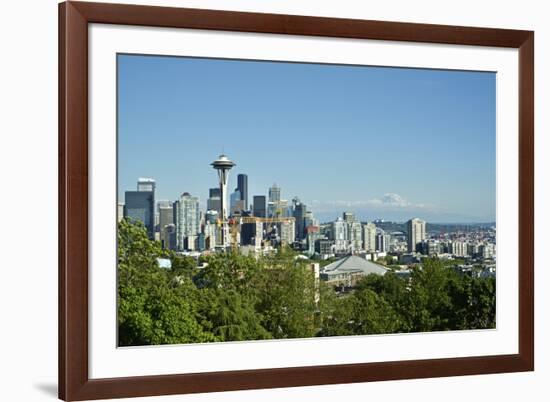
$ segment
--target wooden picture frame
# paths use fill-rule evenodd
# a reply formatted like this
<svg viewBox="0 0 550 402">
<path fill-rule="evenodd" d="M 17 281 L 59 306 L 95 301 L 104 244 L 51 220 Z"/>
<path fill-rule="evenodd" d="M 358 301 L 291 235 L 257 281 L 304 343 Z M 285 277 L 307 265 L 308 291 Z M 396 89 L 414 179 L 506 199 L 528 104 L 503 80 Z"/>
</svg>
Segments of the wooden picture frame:
<svg viewBox="0 0 550 402">
<path fill-rule="evenodd" d="M 66 400 L 81 400 L 299 386 L 525 371 L 534 370 L 534 74 L 534 32 L 527 31 L 343 19 L 161 7 L 77 2 L 59 4 L 59 398 Z M 88 27 L 91 23 L 233 31 L 363 39 L 501 47 L 519 49 L 519 232 L 519 354 L 507 355 L 299 367 L 221 372 L 98 379 L 90 379 L 88 373 L 88 150 Z"/>
</svg>

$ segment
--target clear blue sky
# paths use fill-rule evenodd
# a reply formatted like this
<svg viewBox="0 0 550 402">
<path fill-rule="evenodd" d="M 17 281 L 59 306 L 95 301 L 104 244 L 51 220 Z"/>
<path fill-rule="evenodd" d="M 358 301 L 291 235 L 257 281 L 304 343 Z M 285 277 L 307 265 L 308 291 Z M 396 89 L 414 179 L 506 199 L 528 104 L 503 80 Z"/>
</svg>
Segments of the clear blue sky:
<svg viewBox="0 0 550 402">
<path fill-rule="evenodd" d="M 119 197 L 124 200 L 124 191 L 135 189 L 138 176 L 157 179 L 157 199 L 175 200 L 184 191 L 200 197 L 204 206 L 209 188 L 217 185 L 217 173 L 208 165 L 223 151 L 238 164 L 230 173 L 230 190 L 235 189 L 237 173 L 247 173 L 249 178 L 249 203 L 254 194 L 267 194 L 268 187 L 275 182 L 282 187 L 282 197 L 290 200 L 297 194 L 323 221 L 335 217 L 345 210 L 355 211 L 362 219 L 404 220 L 416 216 L 435 222 L 486 222 L 495 220 L 496 74 L 489 72 L 443 71 L 439 70 L 248 61 L 129 55 L 118 55 L 118 137 Z"/>
</svg>

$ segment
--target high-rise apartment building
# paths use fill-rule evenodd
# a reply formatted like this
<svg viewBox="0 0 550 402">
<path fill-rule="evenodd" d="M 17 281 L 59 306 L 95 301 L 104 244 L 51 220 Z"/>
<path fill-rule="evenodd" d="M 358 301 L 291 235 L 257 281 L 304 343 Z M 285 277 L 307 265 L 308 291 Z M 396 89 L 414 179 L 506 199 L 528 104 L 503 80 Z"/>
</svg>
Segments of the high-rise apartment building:
<svg viewBox="0 0 550 402">
<path fill-rule="evenodd" d="M 391 235 L 387 234 L 382 231 L 376 235 L 376 251 L 381 252 L 388 252 L 389 250 Z"/>
<path fill-rule="evenodd" d="M 357 251 L 361 249 L 363 244 L 362 237 L 362 227 L 360 222 L 356 218 L 354 213 L 350 212 L 344 212 L 342 218 L 343 222 L 347 225 L 347 239 L 352 252 Z"/>
<path fill-rule="evenodd" d="M 356 221 L 354 213 L 350 212 L 344 212 L 343 215 L 343 220 L 348 223 L 352 223 L 352 222 Z"/>
<path fill-rule="evenodd" d="M 280 237 L 281 243 L 288 245 L 291 245 L 294 241 L 296 236 L 295 229 L 295 221 L 292 219 L 288 220 L 286 220 L 279 225 L 280 229 Z"/>
<path fill-rule="evenodd" d="M 348 232 L 350 244 L 352 251 L 356 251 L 361 250 L 363 245 L 362 232 L 362 226 L 360 222 L 356 220 L 348 223 Z"/>
<path fill-rule="evenodd" d="M 363 225 L 363 248 L 368 252 L 372 252 L 376 251 L 376 227 L 374 223 L 371 222 Z"/>
<path fill-rule="evenodd" d="M 454 241 L 450 243 L 450 253 L 456 256 L 467 256 L 468 254 L 468 243 L 464 241 Z"/>
<path fill-rule="evenodd" d="M 407 232 L 407 244 L 409 252 L 415 252 L 418 244 L 426 239 L 426 222 L 417 218 L 414 218 L 406 222 Z"/>
<path fill-rule="evenodd" d="M 347 251 L 349 242 L 348 225 L 340 216 L 334 221 L 332 222 L 331 233 L 335 248 L 336 252 L 343 252 Z"/>
<path fill-rule="evenodd" d="M 178 205 L 176 231 L 177 229 L 177 248 L 180 250 L 193 250 L 195 247 L 196 238 L 200 231 L 200 224 L 199 201 L 198 197 L 194 197 L 186 192 L 181 195 Z"/>
</svg>

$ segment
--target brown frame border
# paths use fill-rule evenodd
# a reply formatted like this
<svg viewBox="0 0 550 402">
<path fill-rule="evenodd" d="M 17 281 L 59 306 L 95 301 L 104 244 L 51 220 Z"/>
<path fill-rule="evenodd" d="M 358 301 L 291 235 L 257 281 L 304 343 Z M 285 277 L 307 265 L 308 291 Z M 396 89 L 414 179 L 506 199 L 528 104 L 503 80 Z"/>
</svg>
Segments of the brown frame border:
<svg viewBox="0 0 550 402">
<path fill-rule="evenodd" d="M 389 380 L 526 371 L 534 371 L 534 32 L 527 31 L 343 19 L 146 6 L 76 2 L 69 1 L 59 5 L 59 397 L 64 400 L 79 400 L 176 394 Z M 100 23 L 317 36 L 519 48 L 519 232 L 519 354 L 509 355 L 303 367 L 101 379 L 88 379 L 88 81 L 88 23 Z"/>
</svg>

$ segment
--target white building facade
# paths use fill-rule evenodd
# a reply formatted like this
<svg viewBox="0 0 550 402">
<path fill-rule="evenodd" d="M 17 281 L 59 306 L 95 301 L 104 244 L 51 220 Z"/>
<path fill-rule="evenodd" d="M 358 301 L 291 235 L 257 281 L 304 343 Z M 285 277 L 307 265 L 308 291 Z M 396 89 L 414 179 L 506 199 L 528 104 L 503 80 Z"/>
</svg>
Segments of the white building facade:
<svg viewBox="0 0 550 402">
<path fill-rule="evenodd" d="M 177 247 L 179 251 L 188 250 L 194 250 L 196 239 L 200 231 L 200 222 L 199 199 L 200 198 L 191 196 L 189 193 L 183 193 L 179 200 L 177 216 Z"/>
</svg>

